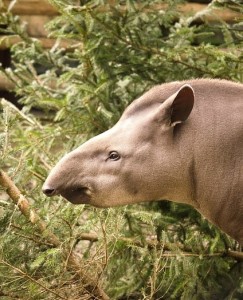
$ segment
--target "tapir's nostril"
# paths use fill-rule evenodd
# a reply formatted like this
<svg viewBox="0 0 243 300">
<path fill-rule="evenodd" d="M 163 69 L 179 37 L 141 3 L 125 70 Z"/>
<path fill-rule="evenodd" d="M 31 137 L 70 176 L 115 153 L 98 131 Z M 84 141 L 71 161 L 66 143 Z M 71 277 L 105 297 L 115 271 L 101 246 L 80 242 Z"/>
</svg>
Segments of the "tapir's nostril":
<svg viewBox="0 0 243 300">
<path fill-rule="evenodd" d="M 48 187 L 49 188 L 43 188 L 43 192 L 48 196 L 53 196 L 55 194 L 56 190 Z"/>
</svg>

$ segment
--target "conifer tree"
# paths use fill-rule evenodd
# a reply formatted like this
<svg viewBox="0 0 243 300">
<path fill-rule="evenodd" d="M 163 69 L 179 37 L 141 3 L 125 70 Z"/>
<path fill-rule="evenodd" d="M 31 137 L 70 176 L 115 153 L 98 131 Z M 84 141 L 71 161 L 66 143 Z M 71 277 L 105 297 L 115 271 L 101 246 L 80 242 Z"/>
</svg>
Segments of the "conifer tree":
<svg viewBox="0 0 243 300">
<path fill-rule="evenodd" d="M 242 48 L 243 44 L 242 23 L 243 5 L 238 1 L 212 1 L 202 13 L 180 13 L 185 1 L 104 1 L 48 0 L 60 12 L 47 26 L 49 36 L 56 40 L 51 50 L 44 48 L 40 41 L 29 36 L 20 18 L 12 13 L 13 1 L 10 8 L 2 11 L 0 16 L 1 24 L 2 44 L 9 37 L 17 36 L 21 41 L 11 46 L 11 65 L 8 69 L 1 66 L 1 73 L 13 86 L 21 108 L 15 106 L 5 99 L 1 99 L 0 110 L 0 299 L 105 299 L 243 299 L 243 256 L 237 244 L 189 207 L 164 201 L 102 210 L 83 205 L 73 206 L 60 197 L 49 200 L 41 193 L 41 187 L 50 169 L 63 154 L 73 149 L 89 138 L 111 127 L 119 118 L 122 112 L 129 103 L 155 84 L 177 80 L 196 78 L 221 78 L 243 82 Z M 218 12 L 229 9 L 238 16 L 231 25 L 219 18 Z M 217 24 L 211 24 L 209 16 L 214 16 Z M 68 43 L 62 47 L 63 39 Z"/>
</svg>

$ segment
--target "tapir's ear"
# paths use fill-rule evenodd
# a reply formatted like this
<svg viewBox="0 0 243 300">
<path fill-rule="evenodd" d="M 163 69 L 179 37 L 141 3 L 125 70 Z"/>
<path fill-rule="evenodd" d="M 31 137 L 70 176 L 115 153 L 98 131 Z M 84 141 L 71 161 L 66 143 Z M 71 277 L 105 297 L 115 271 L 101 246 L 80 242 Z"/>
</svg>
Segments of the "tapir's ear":
<svg viewBox="0 0 243 300">
<path fill-rule="evenodd" d="M 170 124 L 170 126 L 175 126 L 175 125 L 184 121 L 188 118 L 192 110 L 194 102 L 194 94 L 193 90 L 191 86 L 187 84 L 185 84 L 174 94 L 165 100 L 159 109 L 161 114 L 160 117 L 161 118 Z"/>
</svg>

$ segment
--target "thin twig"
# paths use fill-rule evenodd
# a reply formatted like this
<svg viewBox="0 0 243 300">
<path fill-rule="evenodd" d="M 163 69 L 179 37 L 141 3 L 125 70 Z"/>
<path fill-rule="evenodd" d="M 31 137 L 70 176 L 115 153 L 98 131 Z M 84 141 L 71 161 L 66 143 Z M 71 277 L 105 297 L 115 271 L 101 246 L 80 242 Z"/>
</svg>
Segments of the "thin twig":
<svg viewBox="0 0 243 300">
<path fill-rule="evenodd" d="M 108 261 L 108 249 L 107 240 L 106 233 L 105 224 L 104 224 L 101 222 L 100 222 L 103 235 L 105 247 L 105 260 L 104 269 L 106 268 Z"/>
<path fill-rule="evenodd" d="M 44 245 L 49 247 L 53 247 L 53 244 L 43 241 L 40 236 L 36 235 L 33 235 L 36 237 L 29 236 L 15 232 L 13 233 L 16 234 L 18 236 L 28 240 L 32 241 L 37 244 L 40 245 Z M 19 226 L 16 226 L 12 224 L 10 224 L 10 226 L 16 229 L 18 229 L 22 231 L 24 229 L 17 227 Z"/>
</svg>

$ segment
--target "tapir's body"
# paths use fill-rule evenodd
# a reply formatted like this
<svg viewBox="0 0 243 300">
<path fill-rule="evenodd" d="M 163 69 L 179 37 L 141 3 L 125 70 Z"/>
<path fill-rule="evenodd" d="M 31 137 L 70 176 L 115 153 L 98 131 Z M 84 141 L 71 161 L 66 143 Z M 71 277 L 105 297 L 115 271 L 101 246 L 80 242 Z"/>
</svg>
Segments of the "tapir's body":
<svg viewBox="0 0 243 300">
<path fill-rule="evenodd" d="M 103 207 L 146 201 L 165 199 L 190 204 L 209 220 L 238 241 L 243 245 L 243 85 L 223 80 L 215 80 L 200 79 L 183 82 L 174 82 L 157 86 L 152 89 L 135 101 L 126 109 L 118 123 L 111 129 L 87 142 L 64 157 L 51 172 L 44 185 L 44 192 L 49 196 L 59 193 L 73 203 L 89 203 L 96 206 Z"/>
</svg>

